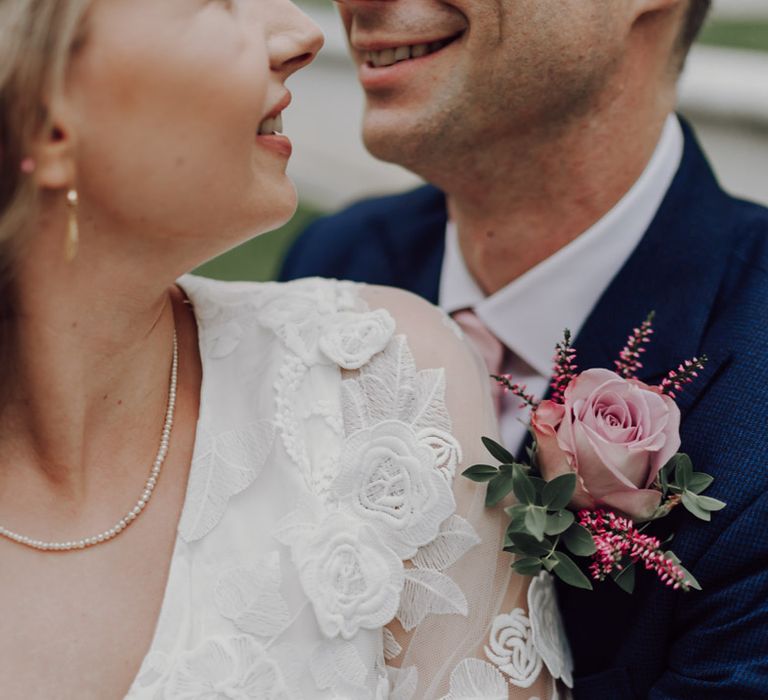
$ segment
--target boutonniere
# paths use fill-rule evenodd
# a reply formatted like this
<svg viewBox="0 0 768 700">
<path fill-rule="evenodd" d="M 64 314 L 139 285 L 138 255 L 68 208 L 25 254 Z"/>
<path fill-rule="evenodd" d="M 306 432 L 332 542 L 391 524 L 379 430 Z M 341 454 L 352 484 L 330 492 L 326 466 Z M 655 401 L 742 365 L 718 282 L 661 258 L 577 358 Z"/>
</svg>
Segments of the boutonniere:
<svg viewBox="0 0 768 700">
<path fill-rule="evenodd" d="M 510 518 L 503 549 L 517 556 L 512 568 L 522 575 L 535 576 L 544 569 L 572 586 L 592 590 L 592 580 L 612 579 L 627 593 L 633 592 L 637 567 L 654 572 L 665 585 L 687 591 L 701 586 L 664 542 L 645 532 L 649 524 L 681 506 L 698 519 L 707 521 L 727 504 L 702 494 L 713 482 L 712 476 L 694 470 L 690 458 L 680 450 L 680 411 L 674 398 L 683 386 L 695 380 L 707 357 L 690 359 L 668 374 L 658 386 L 651 386 L 635 378 L 652 331 L 653 313 L 630 336 L 613 369 L 588 369 L 579 373 L 569 331 L 557 346 L 550 398 L 539 402 L 506 375 L 493 378 L 532 409 L 530 428 L 534 441 L 528 452 L 528 463 L 519 463 L 509 451 L 488 437 L 482 441 L 500 466 L 477 464 L 462 472 L 465 477 L 488 485 L 486 506 L 495 506 L 512 492 L 519 503 L 505 509 Z M 589 577 L 574 560 L 586 560 Z"/>
</svg>

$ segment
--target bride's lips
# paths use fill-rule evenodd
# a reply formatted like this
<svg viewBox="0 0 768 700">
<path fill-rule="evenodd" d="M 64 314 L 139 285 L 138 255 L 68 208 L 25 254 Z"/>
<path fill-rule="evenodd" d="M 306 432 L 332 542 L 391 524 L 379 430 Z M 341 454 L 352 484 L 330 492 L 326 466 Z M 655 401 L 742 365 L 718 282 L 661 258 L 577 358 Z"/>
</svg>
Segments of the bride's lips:
<svg viewBox="0 0 768 700">
<path fill-rule="evenodd" d="M 431 65 L 449 53 L 452 47 L 458 43 L 464 35 L 464 31 L 451 35 L 426 41 L 402 43 L 386 42 L 362 42 L 353 44 L 360 61 L 359 72 L 359 79 L 364 89 L 373 90 L 394 87 L 396 84 L 410 79 L 414 73 L 422 69 L 429 69 Z M 385 66 L 383 65 L 376 66 L 371 59 L 373 53 L 402 50 L 405 46 L 411 50 L 411 57 Z M 427 46 L 431 47 L 424 52 Z"/>
<path fill-rule="evenodd" d="M 293 148 L 290 139 L 281 133 L 276 132 L 270 133 L 257 133 L 256 140 L 257 144 L 274 152 L 286 158 L 290 158 Z M 288 107 L 291 102 L 292 97 L 290 92 L 286 92 L 279 102 L 273 106 L 263 119 L 258 130 L 260 131 L 265 122 L 271 122 L 281 117 L 281 113 Z M 281 125 L 278 129 L 282 129 Z"/>
<path fill-rule="evenodd" d="M 292 143 L 289 138 L 281 134 L 274 134 L 270 135 L 257 135 L 257 142 L 259 145 L 287 158 L 291 157 L 293 149 Z"/>
</svg>

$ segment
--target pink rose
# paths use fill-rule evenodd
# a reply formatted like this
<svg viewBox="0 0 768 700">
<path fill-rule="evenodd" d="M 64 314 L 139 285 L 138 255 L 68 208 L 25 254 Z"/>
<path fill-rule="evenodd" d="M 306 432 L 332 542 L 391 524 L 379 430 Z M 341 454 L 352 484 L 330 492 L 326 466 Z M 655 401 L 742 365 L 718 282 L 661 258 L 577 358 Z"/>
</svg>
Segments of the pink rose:
<svg viewBox="0 0 768 700">
<path fill-rule="evenodd" d="M 539 465 L 545 479 L 549 480 L 566 473 L 575 472 L 579 478 L 572 503 L 575 507 L 592 509 L 601 505 L 620 511 L 635 520 L 648 519 L 660 504 L 661 492 L 651 487 L 659 471 L 680 447 L 680 412 L 674 401 L 656 389 L 634 379 L 626 379 L 611 371 L 603 369 L 592 369 L 584 372 L 571 382 L 564 394 L 564 405 L 544 400 L 533 414 L 532 426 L 537 439 Z"/>
</svg>

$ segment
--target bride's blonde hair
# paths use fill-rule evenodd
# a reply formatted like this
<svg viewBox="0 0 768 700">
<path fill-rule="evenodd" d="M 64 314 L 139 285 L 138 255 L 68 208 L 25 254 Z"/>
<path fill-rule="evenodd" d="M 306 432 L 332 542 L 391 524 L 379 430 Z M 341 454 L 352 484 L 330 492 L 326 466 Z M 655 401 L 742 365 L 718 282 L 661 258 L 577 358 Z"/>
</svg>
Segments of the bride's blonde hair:
<svg viewBox="0 0 768 700">
<path fill-rule="evenodd" d="M 29 156 L 34 139 L 51 127 L 46 105 L 50 96 L 62 86 L 71 53 L 82 39 L 85 13 L 92 0 L 0 0 L 0 387 L 7 369 L 15 322 L 13 283 L 13 266 L 29 223 L 33 218 L 39 199 L 33 177 L 22 172 L 22 164 Z"/>
</svg>

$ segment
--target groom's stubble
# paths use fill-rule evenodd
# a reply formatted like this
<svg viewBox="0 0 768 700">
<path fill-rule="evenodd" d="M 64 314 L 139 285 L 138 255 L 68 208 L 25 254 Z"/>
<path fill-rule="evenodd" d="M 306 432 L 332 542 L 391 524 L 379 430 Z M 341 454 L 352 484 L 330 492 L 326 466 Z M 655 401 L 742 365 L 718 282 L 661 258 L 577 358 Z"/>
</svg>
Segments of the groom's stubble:
<svg viewBox="0 0 768 700">
<path fill-rule="evenodd" d="M 493 0 L 480 3 L 475 0 L 397 0 L 387 3 L 350 0 L 339 5 L 356 61 L 363 63 L 366 55 L 354 49 L 377 40 L 416 44 L 425 39 L 460 35 L 453 43 L 412 69 L 407 79 L 382 87 L 367 88 L 363 135 L 367 148 L 378 158 L 400 164 L 438 185 L 448 185 L 454 174 L 489 167 L 501 151 L 507 154 L 533 147 L 537 139 L 549 140 L 604 100 L 622 55 L 621 5 L 589 0 L 569 0 L 565 3 L 546 0 Z"/>
</svg>

